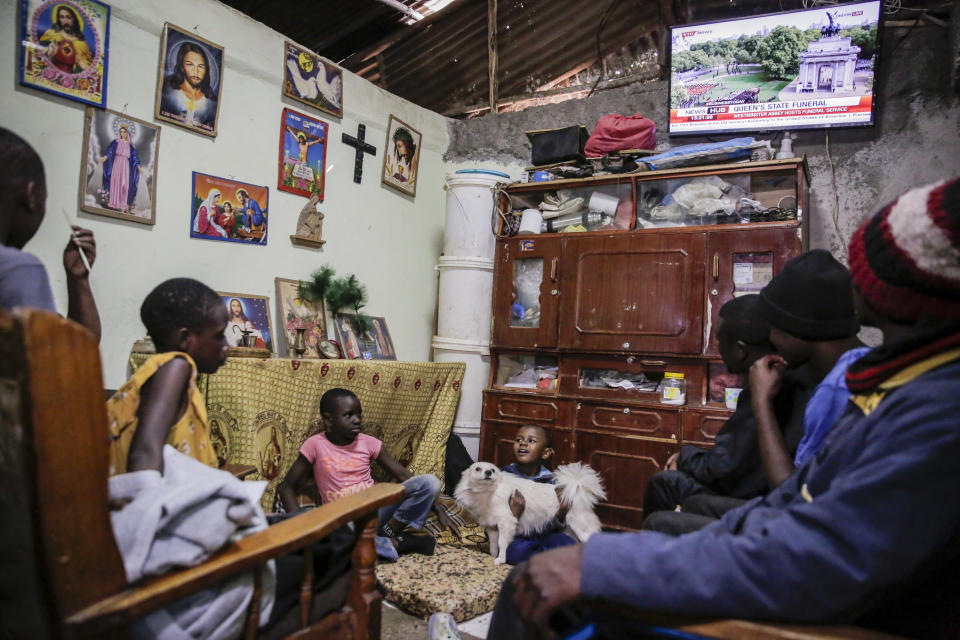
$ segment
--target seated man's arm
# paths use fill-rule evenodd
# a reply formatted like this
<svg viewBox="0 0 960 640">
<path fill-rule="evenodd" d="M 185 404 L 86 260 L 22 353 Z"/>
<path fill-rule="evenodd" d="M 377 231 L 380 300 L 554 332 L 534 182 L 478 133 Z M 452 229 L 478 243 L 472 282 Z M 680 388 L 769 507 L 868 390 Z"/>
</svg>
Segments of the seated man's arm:
<svg viewBox="0 0 960 640">
<path fill-rule="evenodd" d="M 297 489 L 305 478 L 312 472 L 312 466 L 303 454 L 299 454 L 297 459 L 280 484 L 278 488 L 278 493 L 286 513 L 297 513 L 300 509 L 296 494 Z"/>
<path fill-rule="evenodd" d="M 774 400 L 782 387 L 786 362 L 779 355 L 767 355 L 757 360 L 751 367 L 749 372 L 751 403 L 757 427 L 758 446 L 768 485 L 771 489 L 778 486 L 795 471 L 793 460 L 787 450 L 774 408 Z"/>
<path fill-rule="evenodd" d="M 787 621 L 827 621 L 846 614 L 879 590 L 900 583 L 945 552 L 959 533 L 960 501 L 942 499 L 947 495 L 960 495 L 960 441 L 955 426 L 960 400 L 938 403 L 934 397 L 904 399 L 887 400 L 900 405 L 896 414 L 876 410 L 866 428 L 835 438 L 831 445 L 845 450 L 836 460 L 846 463 L 836 474 L 815 479 L 816 466 L 802 479 L 796 476 L 768 496 L 767 504 L 790 501 L 782 510 L 757 504 L 750 510 L 736 514 L 745 522 L 743 533 L 731 533 L 725 528 L 734 523 L 726 519 L 697 532 L 674 538 L 650 532 L 635 534 L 596 534 L 583 546 L 582 591 L 586 597 L 598 597 L 652 611 Z M 820 465 L 831 464 L 829 452 Z"/>
</svg>

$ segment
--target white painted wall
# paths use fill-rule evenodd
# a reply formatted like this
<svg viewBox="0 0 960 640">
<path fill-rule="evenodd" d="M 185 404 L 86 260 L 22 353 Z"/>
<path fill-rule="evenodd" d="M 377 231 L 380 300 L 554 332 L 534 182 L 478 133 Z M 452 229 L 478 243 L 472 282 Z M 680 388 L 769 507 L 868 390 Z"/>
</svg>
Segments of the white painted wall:
<svg viewBox="0 0 960 640">
<path fill-rule="evenodd" d="M 97 234 L 98 256 L 91 279 L 103 323 L 102 353 L 106 387 L 117 388 L 127 377 L 126 359 L 132 343 L 146 333 L 139 320 L 139 307 L 148 290 L 169 276 L 195 276 L 217 290 L 266 295 L 275 303 L 274 277 L 303 278 L 327 262 L 341 274 L 355 273 L 368 288 L 368 313 L 386 317 L 400 360 L 428 360 L 438 288 L 435 266 L 442 247 L 444 208 L 443 176 L 448 170 L 441 158 L 448 145 L 446 118 L 385 92 L 353 74 L 344 71 L 344 117 L 341 121 L 281 97 L 284 36 L 213 0 L 111 0 L 108 107 L 152 122 L 162 23 L 171 22 L 225 47 L 225 67 L 218 136 L 214 140 L 170 124 L 162 124 L 158 178 L 157 223 L 154 227 L 83 213 L 76 208 L 84 105 L 18 85 L 13 60 L 19 31 L 18 2 L 0 2 L 0 46 L 8 63 L 0 65 L 0 124 L 26 138 L 37 150 L 45 163 L 49 193 L 46 219 L 27 248 L 47 265 L 58 308 L 65 313 L 67 304 L 61 254 L 68 234 L 61 207 Z M 324 233 L 327 244 L 320 250 L 295 247 L 288 241 L 305 198 L 276 190 L 279 122 L 284 105 L 329 122 L 326 187 Z M 270 237 L 266 248 L 189 238 L 191 174 L 193 170 L 270 187 Z M 423 134 L 416 199 L 382 186 L 379 179 L 388 119 L 391 112 Z M 341 143 L 341 132 L 356 134 L 358 122 L 366 125 L 367 141 L 377 147 L 377 157 L 365 156 L 362 185 L 353 184 L 354 149 Z"/>
</svg>

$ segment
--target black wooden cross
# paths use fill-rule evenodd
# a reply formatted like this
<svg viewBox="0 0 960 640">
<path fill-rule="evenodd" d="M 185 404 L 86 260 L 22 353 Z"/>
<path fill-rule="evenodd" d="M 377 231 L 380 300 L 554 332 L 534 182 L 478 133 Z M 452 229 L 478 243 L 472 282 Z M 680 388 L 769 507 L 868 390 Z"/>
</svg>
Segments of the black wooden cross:
<svg viewBox="0 0 960 640">
<path fill-rule="evenodd" d="M 364 124 L 358 124 L 357 138 L 345 133 L 342 134 L 342 142 L 356 148 L 356 153 L 354 175 L 354 183 L 361 183 L 364 153 L 376 154 L 376 148 L 368 143 L 364 142 L 366 128 Z"/>
</svg>

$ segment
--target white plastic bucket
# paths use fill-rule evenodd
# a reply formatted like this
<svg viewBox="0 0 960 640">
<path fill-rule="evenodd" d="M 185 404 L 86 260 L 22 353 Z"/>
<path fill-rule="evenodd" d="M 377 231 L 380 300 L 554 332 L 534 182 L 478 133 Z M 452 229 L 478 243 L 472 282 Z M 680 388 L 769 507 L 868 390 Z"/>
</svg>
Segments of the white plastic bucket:
<svg viewBox="0 0 960 640">
<path fill-rule="evenodd" d="M 490 367 L 489 347 L 486 342 L 450 339 L 434 335 L 432 342 L 434 362 L 464 362 L 466 366 L 464 378 L 461 384 L 461 396 L 454 422 L 454 432 L 463 437 L 478 438 L 480 433 L 482 400 L 482 392 L 488 384 Z"/>
<path fill-rule="evenodd" d="M 492 301 L 493 273 L 493 259 L 440 256 L 437 268 L 440 273 L 438 291 L 438 335 L 444 338 L 473 341 L 488 343 L 490 335 L 490 321 Z"/>
<path fill-rule="evenodd" d="M 493 258 L 495 245 L 495 237 L 492 230 L 492 223 L 494 200 L 494 188 L 498 182 L 505 182 L 509 180 L 499 176 L 481 173 L 456 174 L 447 175 L 445 186 L 447 193 L 446 201 L 444 254 L 448 256 L 477 257 Z"/>
</svg>

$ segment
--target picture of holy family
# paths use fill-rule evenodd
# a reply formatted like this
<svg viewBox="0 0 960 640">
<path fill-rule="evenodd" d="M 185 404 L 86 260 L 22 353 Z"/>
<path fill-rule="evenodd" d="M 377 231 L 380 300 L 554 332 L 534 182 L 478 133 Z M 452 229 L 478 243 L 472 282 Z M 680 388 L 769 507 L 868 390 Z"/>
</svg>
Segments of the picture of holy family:
<svg viewBox="0 0 960 640">
<path fill-rule="evenodd" d="M 268 215 L 268 187 L 254 185 L 194 172 L 190 237 L 204 239 L 265 245 L 267 241 Z"/>
</svg>

